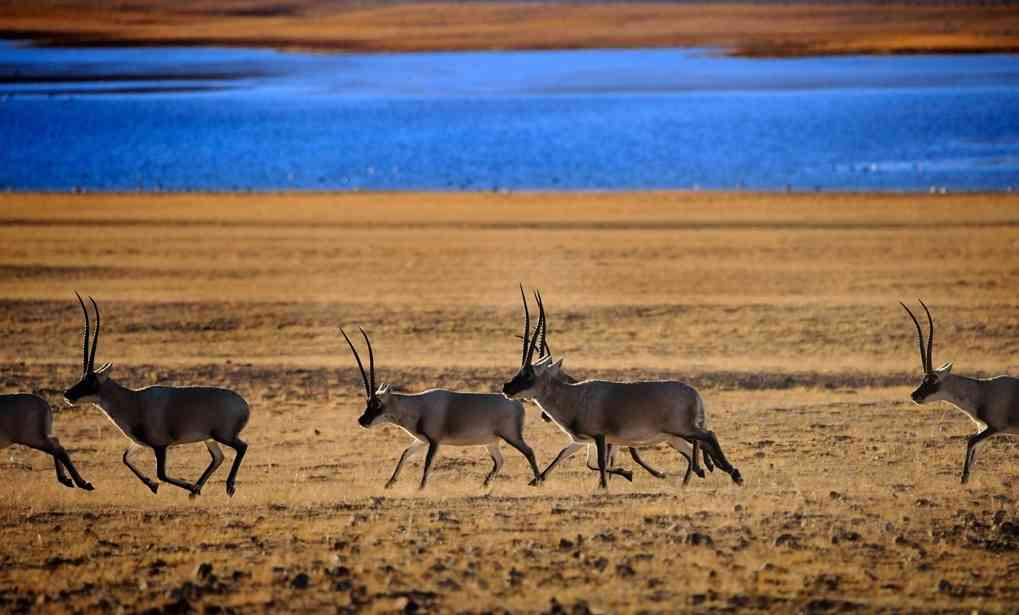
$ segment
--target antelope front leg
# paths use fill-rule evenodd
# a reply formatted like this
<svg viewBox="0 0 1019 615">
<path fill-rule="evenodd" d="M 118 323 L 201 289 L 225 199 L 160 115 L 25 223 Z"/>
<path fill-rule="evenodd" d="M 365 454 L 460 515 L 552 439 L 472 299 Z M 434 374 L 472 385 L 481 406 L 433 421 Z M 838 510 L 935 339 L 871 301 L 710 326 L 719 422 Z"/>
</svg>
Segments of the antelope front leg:
<svg viewBox="0 0 1019 615">
<path fill-rule="evenodd" d="M 595 443 L 597 448 L 599 471 L 600 473 L 599 486 L 602 490 L 608 488 L 606 467 L 607 463 L 607 453 L 605 436 L 601 434 L 595 436 Z"/>
<path fill-rule="evenodd" d="M 616 448 L 611 444 L 607 444 L 607 471 L 609 475 L 618 475 L 632 483 L 632 472 L 616 466 L 615 461 Z M 598 465 L 592 465 L 590 458 L 590 454 L 588 454 L 586 460 L 586 464 L 589 469 L 595 471 L 599 471 Z"/>
<path fill-rule="evenodd" d="M 390 478 L 385 484 L 385 488 L 388 489 L 394 485 L 400 474 L 403 466 L 405 462 L 421 454 L 427 448 L 427 443 L 420 441 L 416 441 L 404 450 Z"/>
<path fill-rule="evenodd" d="M 94 488 L 90 483 L 82 478 L 73 464 L 69 456 L 56 437 L 51 436 L 39 450 L 47 453 L 53 456 L 58 481 L 66 486 L 71 487 L 75 486 L 87 491 L 92 491 Z M 63 471 L 65 468 L 70 473 L 71 481 L 66 477 Z"/>
<path fill-rule="evenodd" d="M 57 479 L 64 486 L 72 488 L 75 486 L 73 482 L 65 473 L 64 468 L 58 457 L 54 455 L 53 457 Z"/>
<path fill-rule="evenodd" d="M 992 428 L 988 426 L 985 430 L 969 437 L 967 441 L 966 455 L 961 478 L 961 483 L 966 485 L 970 476 L 970 469 L 976 450 L 976 446 L 985 439 L 995 434 L 997 432 Z"/>
<path fill-rule="evenodd" d="M 526 458 L 534 476 L 532 480 L 529 484 L 532 486 L 539 484 L 543 481 L 543 477 L 539 472 L 535 456 L 533 450 L 521 437 L 516 436 L 512 437 L 503 437 L 502 439 L 519 452 Z"/>
<path fill-rule="evenodd" d="M 423 472 L 421 482 L 419 488 L 423 490 L 425 488 L 429 472 L 435 456 L 437 454 L 439 447 L 439 442 L 432 440 L 428 442 L 428 447 L 425 459 Z"/>
<path fill-rule="evenodd" d="M 209 440 L 205 443 L 211 456 L 211 460 L 210 464 L 201 476 L 195 485 L 195 490 L 191 497 L 198 495 L 207 481 L 211 476 L 220 466 L 225 458 L 222 451 L 214 441 Z"/>
<path fill-rule="evenodd" d="M 235 436 L 233 440 L 229 441 L 218 441 L 222 444 L 231 447 L 235 452 L 235 457 L 229 473 L 226 484 L 226 493 L 232 498 L 236 491 L 236 477 L 240 466 L 248 447 L 246 443 Z"/>
<path fill-rule="evenodd" d="M 157 493 L 159 485 L 157 483 L 146 476 L 135 466 L 130 462 L 130 453 L 141 449 L 137 446 L 132 446 L 126 449 L 122 457 L 123 463 L 150 489 L 152 493 Z"/>
<path fill-rule="evenodd" d="M 166 472 L 166 455 L 167 447 L 163 446 L 153 448 L 155 455 L 157 467 L 157 478 L 161 481 L 177 486 L 187 491 L 193 495 L 197 494 L 196 487 L 192 484 L 185 481 L 169 477 Z"/>
<path fill-rule="evenodd" d="M 573 441 L 561 450 L 557 456 L 540 474 L 536 479 L 532 480 L 530 484 L 533 486 L 544 482 L 548 475 L 558 464 L 572 456 L 585 445 L 576 441 Z"/>
</svg>

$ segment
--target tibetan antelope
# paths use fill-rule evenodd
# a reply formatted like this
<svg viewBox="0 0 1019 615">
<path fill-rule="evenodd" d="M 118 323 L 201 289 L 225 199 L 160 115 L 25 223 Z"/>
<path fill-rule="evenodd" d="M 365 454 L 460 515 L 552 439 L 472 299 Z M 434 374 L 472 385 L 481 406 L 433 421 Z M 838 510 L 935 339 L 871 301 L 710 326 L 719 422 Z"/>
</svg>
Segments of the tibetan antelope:
<svg viewBox="0 0 1019 615">
<path fill-rule="evenodd" d="M 425 452 L 424 468 L 419 488 L 425 488 L 430 469 L 441 444 L 460 446 L 486 446 L 494 465 L 482 484 L 488 485 L 502 468 L 503 458 L 499 448 L 499 440 L 504 441 L 517 450 L 526 458 L 537 480 L 539 473 L 534 454 L 523 438 L 524 411 L 522 402 L 510 400 L 498 394 L 461 393 L 442 389 L 433 389 L 416 394 L 405 394 L 393 392 L 390 385 L 384 384 L 376 388 L 373 350 L 367 334 L 361 329 L 369 354 L 369 370 L 367 374 L 357 351 L 346 333 L 341 329 L 358 365 L 365 386 L 366 408 L 357 421 L 364 428 L 390 423 L 401 428 L 414 438 L 414 443 L 404 450 L 385 488 L 393 487 L 405 462 Z"/>
<path fill-rule="evenodd" d="M 555 459 L 543 472 L 543 477 L 547 478 L 548 474 L 560 463 L 568 459 L 585 446 L 588 448 L 586 465 L 591 470 L 600 472 L 600 468 L 591 461 L 591 451 L 594 447 L 592 443 L 587 443 L 580 440 L 565 427 L 554 421 L 543 409 L 540 417 L 547 422 L 552 422 L 571 438 L 572 442 L 560 452 Z M 697 463 L 696 457 L 698 446 L 695 441 L 693 448 L 685 439 L 669 438 L 668 443 L 687 460 L 687 468 L 682 484 L 688 484 L 692 473 L 696 473 L 700 478 L 704 478 L 704 473 Z M 551 351 L 547 341 L 547 318 L 539 291 L 534 291 L 534 298 L 539 307 L 540 338 L 537 348 L 541 357 L 551 356 Z M 606 473 L 620 475 L 627 480 L 632 482 L 632 472 L 615 466 L 616 445 L 610 443 L 606 446 L 607 465 Z M 628 451 L 635 462 L 653 476 L 659 479 L 668 477 L 648 464 L 640 457 L 637 447 L 629 446 Z M 579 382 L 558 365 L 552 364 L 549 369 L 553 372 L 549 375 L 568 384 L 575 384 Z M 521 284 L 521 295 L 523 303 L 525 323 L 529 323 L 529 311 L 526 298 Z M 705 459 L 706 465 L 713 470 L 709 457 Z M 517 336 L 526 340 L 525 336 Z"/>
<path fill-rule="evenodd" d="M 224 456 L 217 442 L 235 450 L 235 458 L 226 483 L 226 491 L 229 496 L 234 496 L 236 476 L 248 445 L 238 437 L 250 418 L 246 401 L 235 392 L 219 388 L 151 386 L 136 390 L 121 385 L 108 376 L 111 364 L 107 363 L 96 369 L 94 363 L 100 331 L 100 312 L 95 300 L 90 297 L 96 318 L 96 329 L 89 349 L 89 314 L 80 296 L 75 292 L 85 317 L 83 372 L 80 381 L 65 391 L 65 399 L 70 405 L 83 400 L 96 404 L 133 444 L 123 453 L 122 462 L 155 494 L 160 485 L 144 475 L 130 460 L 130 454 L 142 446 L 151 448 L 155 455 L 157 476 L 159 480 L 189 491 L 191 497 L 199 495 L 206 482 L 222 463 Z M 166 455 L 168 447 L 204 441 L 212 458 L 210 464 L 195 484 L 168 476 L 166 472 Z"/>
<path fill-rule="evenodd" d="M 532 398 L 560 425 L 574 437 L 582 441 L 594 441 L 597 451 L 601 488 L 607 488 L 607 443 L 628 446 L 642 446 L 661 441 L 675 442 L 680 439 L 699 443 L 708 457 L 738 484 L 742 483 L 742 476 L 726 459 L 714 433 L 705 428 L 704 403 L 697 391 L 684 383 L 673 381 L 616 382 L 599 380 L 588 380 L 570 384 L 554 377 L 563 361 L 554 362 L 547 356 L 533 364 L 532 361 L 544 318 L 539 317 L 539 325 L 529 343 L 524 343 L 521 366 L 516 375 L 504 384 L 503 391 L 508 398 Z M 530 330 L 525 314 L 525 333 Z"/>
<path fill-rule="evenodd" d="M 39 396 L 28 394 L 0 395 L 0 450 L 14 444 L 20 444 L 51 455 L 54 459 L 57 481 L 68 487 L 76 487 L 91 492 L 95 488 L 80 476 L 69 456 L 56 437 L 52 433 L 52 413 L 49 404 Z M 65 475 L 65 468 L 71 477 Z"/>
<path fill-rule="evenodd" d="M 961 476 L 961 483 L 965 484 L 968 480 L 977 445 L 989 437 L 1000 434 L 1019 435 L 1019 379 L 1006 376 L 1000 376 L 988 379 L 977 379 L 951 374 L 952 362 L 947 362 L 939 368 L 933 368 L 934 323 L 928 307 L 920 300 L 930 323 L 925 352 L 923 336 L 919 322 L 906 305 L 900 302 L 916 326 L 923 378 L 920 384 L 911 394 L 912 401 L 918 405 L 941 400 L 949 402 L 970 418 L 981 430 L 967 439 L 966 453 Z"/>
</svg>

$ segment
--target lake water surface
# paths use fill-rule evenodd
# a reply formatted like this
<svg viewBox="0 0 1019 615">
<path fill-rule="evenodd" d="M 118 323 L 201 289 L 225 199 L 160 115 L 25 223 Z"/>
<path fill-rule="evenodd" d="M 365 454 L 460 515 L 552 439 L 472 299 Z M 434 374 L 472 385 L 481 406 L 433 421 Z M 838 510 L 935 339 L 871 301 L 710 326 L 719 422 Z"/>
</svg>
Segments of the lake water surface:
<svg viewBox="0 0 1019 615">
<path fill-rule="evenodd" d="M 0 42 L 0 189 L 37 190 L 300 190 L 652 189 L 675 188 L 914 190 L 1003 190 L 1019 186 L 1019 55 L 847 57 L 778 60 L 736 59 L 696 50 L 621 50 L 324 55 L 245 49 L 35 49 Z"/>
</svg>

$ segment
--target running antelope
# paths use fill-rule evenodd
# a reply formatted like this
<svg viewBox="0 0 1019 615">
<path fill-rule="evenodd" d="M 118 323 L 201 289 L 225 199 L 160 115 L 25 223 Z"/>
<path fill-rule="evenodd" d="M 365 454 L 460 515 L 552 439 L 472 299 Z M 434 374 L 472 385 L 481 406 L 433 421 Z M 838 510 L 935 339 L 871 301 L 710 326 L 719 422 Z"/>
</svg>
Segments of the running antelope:
<svg viewBox="0 0 1019 615">
<path fill-rule="evenodd" d="M 954 405 L 974 422 L 980 431 L 968 438 L 961 478 L 961 483 L 965 484 L 968 480 L 977 445 L 989 437 L 1000 434 L 1019 435 L 1019 379 L 1006 376 L 1000 376 L 988 379 L 977 379 L 951 374 L 952 362 L 947 362 L 939 368 L 933 368 L 934 322 L 926 305 L 920 300 L 930 323 L 925 352 L 923 336 L 919 322 L 906 305 L 900 303 L 913 321 L 917 332 L 923 379 L 911 395 L 913 402 L 919 404 L 942 400 Z"/>
<path fill-rule="evenodd" d="M 540 318 L 538 327 L 528 343 L 524 342 L 521 366 L 516 375 L 503 386 L 503 393 L 510 398 L 532 398 L 569 434 L 583 442 L 594 441 L 597 451 L 601 488 L 607 488 L 607 443 L 629 446 L 643 446 L 662 441 L 675 445 L 680 440 L 701 444 L 706 455 L 738 484 L 742 483 L 741 474 L 726 460 L 714 433 L 705 428 L 703 400 L 695 389 L 683 383 L 672 381 L 617 382 L 594 380 L 569 383 L 554 377 L 562 365 L 562 359 L 554 363 L 549 355 L 536 362 L 532 362 L 544 318 Z M 525 313 L 525 333 L 529 333 L 529 320 Z M 565 455 L 572 445 L 559 454 Z"/>
<path fill-rule="evenodd" d="M 77 487 L 91 492 L 95 488 L 80 476 L 69 456 L 56 437 L 52 433 L 52 413 L 49 404 L 40 397 L 30 394 L 0 395 L 0 450 L 14 444 L 20 444 L 47 453 L 53 457 L 58 482 L 68 487 Z M 71 474 L 69 479 L 65 473 L 65 468 Z"/>
<path fill-rule="evenodd" d="M 556 458 L 543 472 L 543 478 L 547 476 L 557 465 L 573 456 L 580 448 L 588 447 L 586 465 L 591 470 L 600 471 L 600 468 L 592 463 L 591 458 L 592 443 L 582 441 L 561 424 L 555 424 L 571 438 L 572 442 L 560 452 Z M 704 478 L 704 473 L 698 465 L 696 456 L 698 448 L 696 441 L 693 447 L 684 439 L 669 439 L 669 445 L 687 460 L 687 468 L 682 484 L 688 484 L 692 473 L 696 473 L 699 477 Z M 539 290 L 534 292 L 534 297 L 540 312 L 539 323 L 540 339 L 537 347 L 541 357 L 551 356 L 551 351 L 547 341 L 547 319 Z M 615 466 L 616 446 L 610 443 L 607 446 L 607 473 L 621 476 L 627 480 L 632 482 L 632 472 Z M 631 445 L 628 450 L 633 460 L 654 477 L 663 479 L 668 476 L 648 464 L 640 457 L 637 447 Z M 579 382 L 559 366 L 554 364 L 550 367 L 551 377 L 569 384 L 575 384 Z M 521 293 L 524 309 L 525 323 L 529 323 L 529 309 L 521 285 Z M 542 419 L 548 422 L 556 422 L 542 409 Z M 713 470 L 710 459 L 705 457 L 706 466 Z M 518 336 L 526 340 L 526 336 Z"/>
<path fill-rule="evenodd" d="M 133 444 L 123 454 L 123 463 L 155 494 L 160 485 L 144 475 L 130 460 L 130 454 L 143 446 L 151 448 L 155 455 L 157 476 L 159 480 L 189 491 L 191 497 L 198 496 L 206 482 L 222 463 L 225 458 L 217 442 L 235 450 L 235 458 L 226 483 L 226 493 L 233 497 L 237 472 L 248 446 L 238 436 L 249 420 L 249 409 L 246 401 L 233 391 L 218 388 L 154 386 L 136 390 L 121 386 L 109 376 L 110 362 L 95 370 L 94 363 L 100 330 L 100 312 L 95 300 L 90 297 L 96 318 L 96 329 L 89 349 L 89 314 L 79 294 L 78 299 L 84 314 L 83 374 L 79 382 L 65 391 L 65 398 L 70 405 L 83 400 L 97 405 Z M 168 447 L 204 441 L 212 458 L 209 465 L 195 484 L 168 476 L 166 472 L 166 455 Z"/>
<path fill-rule="evenodd" d="M 502 468 L 503 458 L 499 448 L 499 440 L 504 441 L 517 450 L 526 458 L 537 480 L 539 473 L 534 454 L 523 438 L 524 409 L 522 402 L 510 400 L 498 394 L 461 393 L 442 389 L 433 389 L 416 394 L 404 394 L 393 392 L 387 383 L 376 388 L 373 351 L 368 335 L 361 329 L 369 354 L 369 370 L 367 374 L 357 351 L 346 333 L 341 329 L 358 365 L 365 387 L 366 407 L 358 422 L 365 429 L 390 422 L 404 430 L 416 440 L 405 449 L 385 487 L 390 488 L 395 484 L 406 461 L 426 452 L 420 488 L 425 488 L 430 469 L 441 444 L 460 446 L 485 446 L 493 461 L 493 466 L 482 484 L 487 486 Z"/>
</svg>

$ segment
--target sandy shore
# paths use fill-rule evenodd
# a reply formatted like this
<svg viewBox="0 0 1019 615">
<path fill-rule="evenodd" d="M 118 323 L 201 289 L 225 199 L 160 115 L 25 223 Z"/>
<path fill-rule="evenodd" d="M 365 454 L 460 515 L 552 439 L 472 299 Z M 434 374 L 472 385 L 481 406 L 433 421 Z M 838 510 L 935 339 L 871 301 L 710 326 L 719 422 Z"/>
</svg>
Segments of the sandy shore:
<svg viewBox="0 0 1019 615">
<path fill-rule="evenodd" d="M 736 55 L 776 57 L 851 54 L 1016 52 L 1019 48 L 1019 10 L 1011 3 L 838 2 L 670 3 L 399 2 L 382 4 L 304 0 L 218 2 L 214 8 L 202 0 L 159 0 L 130 3 L 111 0 L 14 1 L 0 4 L 0 38 L 27 39 L 43 45 L 199 45 L 242 46 L 331 51 L 410 51 L 667 47 L 718 47 Z"/>
<path fill-rule="evenodd" d="M 96 492 L 86 493 L 57 485 L 49 459 L 18 447 L 0 453 L 6 496 L 0 504 L 0 610 L 188 609 L 318 610 L 349 606 L 368 612 L 396 612 L 412 603 L 439 612 L 547 611 L 554 600 L 572 609 L 582 601 L 597 611 L 927 609 L 1009 611 L 1019 598 L 1018 453 L 1013 440 L 993 440 L 978 453 L 973 480 L 963 489 L 957 480 L 971 423 L 945 406 L 914 407 L 906 398 L 919 370 L 910 324 L 896 302 L 923 296 L 939 319 L 935 362 L 953 360 L 962 374 L 1019 373 L 1019 197 L 1012 195 L 787 195 L 644 193 L 636 194 L 0 195 L 1 392 L 36 391 L 56 407 L 55 430 Z M 707 401 L 710 425 L 747 483 L 740 489 L 718 472 L 680 488 L 681 459 L 664 449 L 647 452 L 646 459 L 671 473 L 663 482 L 637 471 L 631 484 L 616 478 L 605 495 L 579 457 L 563 465 L 542 489 L 528 488 L 526 463 L 507 448 L 504 472 L 487 491 L 479 486 L 490 462 L 482 449 L 443 449 L 426 492 L 415 490 L 420 464 L 409 466 L 395 490 L 381 489 L 408 437 L 395 429 L 362 430 L 354 421 L 363 407 L 358 376 L 336 327 L 363 325 L 375 340 L 380 378 L 410 392 L 436 386 L 493 391 L 516 370 L 520 319 L 516 282 L 541 287 L 550 311 L 550 342 L 576 375 L 619 378 L 676 377 L 699 387 Z M 210 384 L 233 387 L 251 402 L 250 447 L 233 500 L 223 493 L 224 467 L 196 501 L 168 485 L 152 496 L 119 461 L 127 442 L 94 407 L 64 408 L 59 398 L 80 370 L 80 314 L 71 290 L 95 296 L 103 308 L 104 331 L 98 354 L 123 384 Z M 544 466 L 566 441 L 529 407 L 525 434 Z M 207 451 L 195 444 L 170 451 L 170 473 L 192 479 L 205 466 Z M 201 563 L 212 564 L 212 576 L 195 575 Z"/>
</svg>

